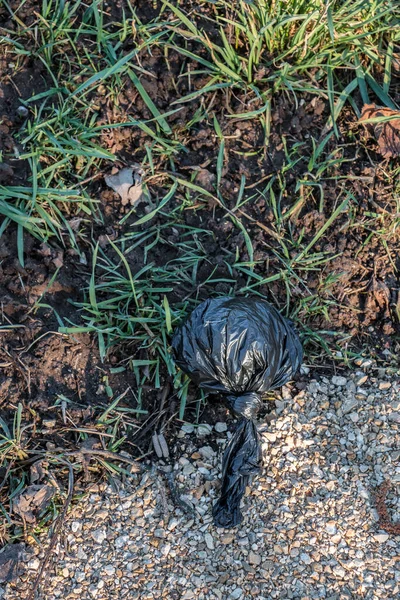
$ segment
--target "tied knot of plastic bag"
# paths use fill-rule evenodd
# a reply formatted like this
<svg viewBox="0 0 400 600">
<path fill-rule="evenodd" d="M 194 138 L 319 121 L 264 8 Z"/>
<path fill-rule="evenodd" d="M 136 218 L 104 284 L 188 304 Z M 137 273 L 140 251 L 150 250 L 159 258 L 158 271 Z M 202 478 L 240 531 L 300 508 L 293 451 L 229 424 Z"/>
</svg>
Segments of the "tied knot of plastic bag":
<svg viewBox="0 0 400 600">
<path fill-rule="evenodd" d="M 230 407 L 232 411 L 236 417 L 243 417 L 248 420 L 255 419 L 260 408 L 261 408 L 262 402 L 260 397 L 258 393 L 253 392 L 249 392 L 236 396 L 230 395 L 227 399 Z"/>
</svg>

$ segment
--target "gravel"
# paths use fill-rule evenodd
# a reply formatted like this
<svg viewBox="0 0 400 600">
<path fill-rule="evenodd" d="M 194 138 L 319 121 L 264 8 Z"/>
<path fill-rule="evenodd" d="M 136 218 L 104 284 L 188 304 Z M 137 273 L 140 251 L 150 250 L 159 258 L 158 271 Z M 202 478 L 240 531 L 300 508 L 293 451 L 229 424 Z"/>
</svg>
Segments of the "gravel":
<svg viewBox="0 0 400 600">
<path fill-rule="evenodd" d="M 221 457 L 230 435 L 222 426 L 197 428 L 183 427 L 176 444 L 176 464 L 147 472 L 129 484 L 122 485 L 117 493 L 109 486 L 101 485 L 70 513 L 39 594 L 41 600 L 66 599 L 97 600 L 158 598 L 212 600 L 296 598 L 339 600 L 349 598 L 386 599 L 400 597 L 400 536 L 389 535 L 380 528 L 370 492 L 385 479 L 400 483 L 399 451 L 399 421 L 392 416 L 399 408 L 399 378 L 389 370 L 377 369 L 372 361 L 364 361 L 356 372 L 309 380 L 306 389 L 287 385 L 283 394 L 277 396 L 272 420 L 263 434 L 264 474 L 256 480 L 244 499 L 244 522 L 235 530 L 218 530 L 212 525 L 211 506 L 218 494 Z M 0 590 L 0 599 L 13 600 L 26 598 L 39 569 L 44 549 L 36 547 L 21 579 Z M 176 505 L 170 493 L 166 475 L 171 468 L 182 500 L 191 507 L 188 513 L 183 512 L 183 504 Z M 394 487 L 387 503 L 394 521 L 400 519 L 400 503 Z"/>
</svg>

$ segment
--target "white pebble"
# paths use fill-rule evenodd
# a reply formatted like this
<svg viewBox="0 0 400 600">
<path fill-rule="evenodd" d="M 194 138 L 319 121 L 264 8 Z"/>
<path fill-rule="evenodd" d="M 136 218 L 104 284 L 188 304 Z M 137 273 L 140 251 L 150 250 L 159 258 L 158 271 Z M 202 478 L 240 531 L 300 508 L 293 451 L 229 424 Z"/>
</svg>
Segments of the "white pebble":
<svg viewBox="0 0 400 600">
<path fill-rule="evenodd" d="M 205 536 L 205 542 L 207 546 L 210 550 L 213 550 L 214 548 L 214 541 L 212 535 L 208 533 L 206 533 Z"/>
<path fill-rule="evenodd" d="M 96 543 L 101 544 L 103 543 L 107 536 L 106 533 L 107 532 L 103 529 L 97 529 L 91 533 L 91 536 Z"/>
<path fill-rule="evenodd" d="M 381 533 L 383 534 L 378 534 L 374 535 L 374 539 L 379 543 L 384 543 L 389 539 L 389 535 L 387 534 L 385 534 Z"/>
<path fill-rule="evenodd" d="M 30 560 L 27 565 L 28 569 L 33 570 L 38 570 L 40 566 L 40 561 L 38 558 L 34 558 Z"/>
<path fill-rule="evenodd" d="M 337 528 L 335 522 L 331 521 L 328 521 L 325 526 L 325 528 L 326 532 L 330 535 L 335 535 L 337 532 Z"/>
</svg>

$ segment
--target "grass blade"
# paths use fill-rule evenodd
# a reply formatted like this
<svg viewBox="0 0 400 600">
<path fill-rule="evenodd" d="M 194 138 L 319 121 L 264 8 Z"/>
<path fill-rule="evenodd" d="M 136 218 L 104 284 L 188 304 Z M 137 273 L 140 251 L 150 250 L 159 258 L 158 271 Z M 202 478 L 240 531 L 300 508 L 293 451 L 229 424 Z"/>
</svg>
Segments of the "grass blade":
<svg viewBox="0 0 400 600">
<path fill-rule="evenodd" d="M 164 132 L 168 134 L 172 134 L 172 131 L 164 117 L 163 117 L 145 89 L 136 74 L 129 68 L 128 74 L 134 84 L 140 95 L 152 114 L 157 120 Z"/>
<path fill-rule="evenodd" d="M 22 267 L 24 268 L 24 233 L 22 224 L 18 223 L 17 228 L 17 245 L 18 259 Z"/>
<path fill-rule="evenodd" d="M 383 104 L 389 108 L 394 109 L 392 110 L 397 110 L 398 108 L 388 95 L 370 75 L 366 73 L 365 77 L 367 82 L 369 86 Z"/>
<path fill-rule="evenodd" d="M 167 297 L 164 295 L 163 301 L 163 305 L 165 314 L 165 318 L 167 330 L 168 334 L 172 332 L 172 322 L 171 313 Z"/>
<path fill-rule="evenodd" d="M 303 257 L 307 255 L 310 250 L 332 224 L 336 219 L 339 214 L 346 208 L 350 198 L 353 196 L 349 193 L 345 199 L 335 210 L 318 232 L 313 239 L 305 249 L 293 260 L 292 265 L 295 263 L 300 261 Z"/>
</svg>

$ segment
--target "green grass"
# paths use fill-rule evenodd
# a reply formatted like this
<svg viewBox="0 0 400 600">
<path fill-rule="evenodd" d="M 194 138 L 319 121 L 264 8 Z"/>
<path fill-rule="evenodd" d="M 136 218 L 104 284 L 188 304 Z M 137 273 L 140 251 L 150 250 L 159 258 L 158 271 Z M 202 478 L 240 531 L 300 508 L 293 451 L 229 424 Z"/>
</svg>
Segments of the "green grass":
<svg viewBox="0 0 400 600">
<path fill-rule="evenodd" d="M 398 28 L 400 11 L 397 1 L 389 2 L 354 0 L 326 2 L 319 0 L 272 2 L 268 0 L 238 1 L 234 6 L 224 0 L 213 2 L 212 15 L 204 18 L 216 28 L 212 36 L 200 25 L 193 12 L 188 16 L 182 8 L 164 0 L 163 5 L 173 12 L 177 20 L 167 26 L 172 32 L 167 44 L 189 58 L 198 61 L 200 68 L 211 75 L 208 86 L 227 81 L 232 87 L 249 88 L 256 98 L 270 99 L 278 92 L 284 91 L 296 97 L 299 92 L 317 93 L 329 98 L 334 127 L 338 111 L 336 102 L 349 85 L 358 85 L 365 103 L 369 101 L 369 94 L 374 93 L 386 106 L 395 107 L 389 95 L 394 44 L 399 42 Z M 187 41 L 193 41 L 206 52 L 193 52 L 187 48 Z M 382 86 L 376 81 L 375 74 L 385 72 Z"/>
<path fill-rule="evenodd" d="M 169 177 L 167 191 L 150 214 L 136 220 L 137 227 L 146 223 L 149 229 L 126 234 L 116 242 L 113 259 L 93 244 L 93 272 L 87 296 L 82 302 L 83 330 L 97 333 L 102 359 L 115 344 L 128 342 L 132 348 L 147 348 L 151 370 L 158 385 L 161 360 L 171 375 L 173 368 L 168 351 L 170 331 L 197 300 L 168 304 L 167 295 L 180 283 L 193 281 L 206 251 L 197 247 L 197 227 L 184 229 L 181 252 L 170 265 L 152 266 L 147 248 L 165 244 L 162 231 L 175 225 L 183 232 L 184 220 L 175 202 L 178 196 L 184 210 L 214 201 L 244 238 L 248 260 L 226 255 L 227 270 L 243 273 L 248 283 L 238 289 L 231 275 L 231 292 L 265 294 L 269 283 L 280 282 L 286 290 L 286 303 L 277 300 L 283 310 L 309 327 L 316 314 L 328 315 L 330 278 L 316 292 L 308 290 L 305 275 L 312 270 L 322 271 L 332 257 L 315 250 L 319 240 L 346 212 L 353 226 L 358 201 L 350 191 L 342 190 L 335 205 L 327 208 L 323 186 L 328 182 L 337 185 L 348 176 L 340 170 L 347 161 L 340 146 L 332 144 L 339 132 L 337 122 L 344 107 L 350 105 L 359 117 L 361 103 L 374 100 L 394 108 L 392 68 L 400 37 L 398 25 L 400 12 L 397 2 L 332 1 L 327 5 L 323 0 L 274 2 L 240 0 L 234 7 L 225 1 L 202 2 L 200 11 L 189 10 L 184 2 L 172 3 L 164 0 L 154 21 L 144 22 L 131 4 L 117 21 L 111 21 L 102 1 L 81 6 L 81 2 L 45 1 L 29 27 L 3 3 L 16 28 L 1 32 L 18 71 L 27 56 L 42 63 L 48 89 L 21 101 L 30 110 L 16 137 L 30 165 L 32 171 L 26 186 L 0 189 L 1 234 L 12 222 L 18 226 L 18 257 L 23 265 L 25 231 L 46 242 L 87 250 L 88 235 L 75 233 L 69 223 L 76 214 L 101 222 L 97 199 L 87 186 L 117 158 L 105 145 L 106 136 L 125 128 L 143 132 L 145 145 L 136 149 L 151 178 Z M 227 143 L 225 130 L 232 118 L 262 125 L 265 144 L 241 155 L 265 158 L 271 138 L 271 108 L 278 94 L 287 95 L 295 108 L 305 93 L 326 99 L 331 111 L 321 139 L 311 139 L 312 147 L 282 138 L 286 159 L 278 171 L 255 193 L 247 193 L 247 178 L 243 177 L 235 206 L 228 207 L 221 185 L 225 168 L 229 169 L 228 152 L 238 152 Z M 194 126 L 212 123 L 217 147 L 215 192 L 202 189 L 190 176 L 175 169 L 176 157 L 185 150 Z M 270 225 L 260 224 L 273 238 L 265 242 L 276 263 L 272 273 L 260 273 L 248 227 L 252 220 L 245 210 L 260 194 L 275 217 Z M 166 69 L 170 69 L 178 97 L 163 111 L 141 80 L 148 75 L 144 61 L 155 53 L 163 58 Z M 304 206 L 312 203 L 325 218 L 325 224 L 312 239 L 294 230 L 293 223 Z M 149 115 L 144 119 L 122 109 L 120 94 L 132 85 Z M 227 108 L 235 90 L 246 96 L 243 110 L 203 110 L 214 93 Z M 131 273 L 128 254 L 139 249 L 145 256 L 143 270 Z M 183 106 L 196 105 L 185 124 L 173 125 Z M 173 73 L 171 62 L 174 51 L 182 57 L 179 75 Z M 105 106 L 116 108 L 109 122 L 105 120 L 99 102 L 103 98 Z M 205 84 L 194 90 L 192 80 L 202 76 Z M 300 299 L 293 302 L 293 289 L 303 289 Z M 297 180 L 295 191 L 288 183 L 293 171 Z M 179 85 L 190 77 L 185 93 L 179 93 Z M 121 221 L 122 225 L 135 218 L 133 211 Z M 203 283 L 210 292 L 215 284 L 212 279 Z M 365 226 L 381 235 L 370 219 Z M 168 206 L 172 198 L 174 207 L 170 213 Z M 154 217 L 162 223 L 153 227 Z M 288 194 L 293 195 L 288 209 Z"/>
<path fill-rule="evenodd" d="M 145 230 L 134 230 L 144 219 L 138 220 L 132 230 L 116 242 L 109 245 L 113 251 L 107 253 L 97 246 L 94 251 L 92 277 L 83 302 L 79 304 L 84 326 L 66 326 L 60 330 L 65 333 L 90 332 L 96 334 L 99 341 L 100 355 L 103 360 L 116 345 L 123 343 L 127 357 L 122 363 L 122 367 L 132 369 L 136 377 L 139 407 L 141 407 L 142 386 L 149 381 L 157 389 L 164 385 L 164 372 L 171 376 L 178 376 L 168 348 L 172 331 L 181 321 L 190 308 L 195 306 L 197 299 L 197 272 L 201 265 L 210 263 L 205 246 L 213 235 L 208 231 L 184 225 L 179 216 L 181 209 L 178 207 L 167 213 L 160 211 L 166 222 L 155 226 L 146 218 L 148 225 Z M 138 254 L 144 257 L 144 265 L 133 272 L 130 262 Z M 213 286 L 222 281 L 213 275 L 213 268 L 210 264 L 210 275 L 203 285 Z M 168 238 L 173 226 L 179 235 L 178 241 L 172 243 Z M 159 265 L 152 259 L 155 248 L 157 252 L 155 260 L 162 260 L 163 264 Z M 173 295 L 173 303 L 167 299 Z M 170 253 L 170 259 L 163 260 Z M 229 284 L 235 285 L 233 278 Z"/>
</svg>

